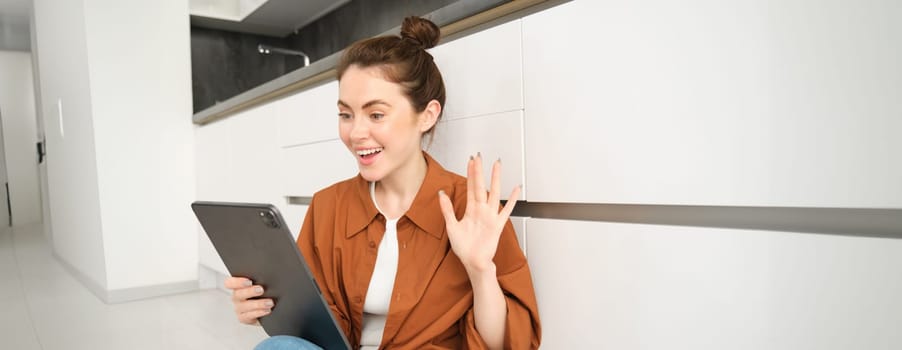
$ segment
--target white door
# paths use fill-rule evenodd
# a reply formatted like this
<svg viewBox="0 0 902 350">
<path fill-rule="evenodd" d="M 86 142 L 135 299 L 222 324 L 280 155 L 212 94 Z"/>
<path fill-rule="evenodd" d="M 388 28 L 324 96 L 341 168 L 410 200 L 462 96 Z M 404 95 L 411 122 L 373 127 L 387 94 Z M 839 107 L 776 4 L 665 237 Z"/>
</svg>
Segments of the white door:
<svg viewBox="0 0 902 350">
<path fill-rule="evenodd" d="M 47 161 L 46 152 L 47 148 L 45 130 L 41 89 L 40 71 L 38 61 L 38 51 L 34 35 L 34 31 L 32 31 L 32 53 L 31 58 L 32 66 L 33 84 L 35 103 L 36 121 L 37 141 L 41 142 L 42 148 L 44 154 L 41 158 L 38 165 L 38 169 L 42 226 L 46 238 L 52 243 L 52 234 L 50 214 L 50 208 Z"/>
</svg>

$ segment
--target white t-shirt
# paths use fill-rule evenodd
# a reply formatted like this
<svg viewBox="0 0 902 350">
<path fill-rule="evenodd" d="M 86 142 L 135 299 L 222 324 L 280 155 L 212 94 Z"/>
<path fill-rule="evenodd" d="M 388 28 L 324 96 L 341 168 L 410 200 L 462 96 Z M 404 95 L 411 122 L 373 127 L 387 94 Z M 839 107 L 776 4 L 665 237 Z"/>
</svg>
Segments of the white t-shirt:
<svg viewBox="0 0 902 350">
<path fill-rule="evenodd" d="M 389 309 L 398 263 L 398 250 L 397 227 L 398 218 L 390 219 L 386 217 L 386 229 L 377 251 L 377 256 L 374 271 L 368 288 L 363 310 L 361 342 L 361 350 L 376 350 L 381 343 L 387 314 Z M 375 182 L 370 182 L 370 189 L 371 197 L 376 208 L 385 216 L 375 199 Z"/>
</svg>

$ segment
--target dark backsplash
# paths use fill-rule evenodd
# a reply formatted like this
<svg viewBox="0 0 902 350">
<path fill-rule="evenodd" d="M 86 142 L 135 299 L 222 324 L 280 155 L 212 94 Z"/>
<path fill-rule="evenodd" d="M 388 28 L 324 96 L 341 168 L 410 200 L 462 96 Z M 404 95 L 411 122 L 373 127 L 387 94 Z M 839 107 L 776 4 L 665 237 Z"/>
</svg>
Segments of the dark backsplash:
<svg viewBox="0 0 902 350">
<path fill-rule="evenodd" d="M 287 39 L 195 27 L 191 27 L 191 48 L 193 104 L 195 113 L 298 68 L 303 64 L 300 57 L 281 55 L 262 55 L 257 50 L 258 43 L 281 47 L 290 47 Z"/>
<path fill-rule="evenodd" d="M 312 62 L 328 56 L 345 48 L 357 40 L 375 36 L 399 26 L 404 17 L 412 15 L 424 15 L 457 1 L 453 0 L 354 0 L 300 29 L 294 34 L 281 38 L 195 27 L 191 28 L 193 111 L 198 112 L 301 67 L 304 63 L 300 57 L 273 54 L 263 55 L 256 50 L 259 43 L 277 47 L 301 51 L 309 55 Z"/>
</svg>

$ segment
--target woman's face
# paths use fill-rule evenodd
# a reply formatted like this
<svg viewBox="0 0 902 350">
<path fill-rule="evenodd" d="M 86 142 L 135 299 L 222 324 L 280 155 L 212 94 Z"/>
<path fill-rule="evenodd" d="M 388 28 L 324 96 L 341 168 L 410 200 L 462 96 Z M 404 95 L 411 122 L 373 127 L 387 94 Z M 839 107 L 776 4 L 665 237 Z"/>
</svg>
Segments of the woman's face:
<svg viewBox="0 0 902 350">
<path fill-rule="evenodd" d="M 356 159 L 362 176 L 369 181 L 378 181 L 393 173 L 398 169 L 421 156 L 421 133 L 432 127 L 424 113 L 417 113 L 402 91 L 402 86 L 383 78 L 382 71 L 377 67 L 361 68 L 353 64 L 345 72 L 339 81 L 339 130 L 340 138 Z"/>
</svg>

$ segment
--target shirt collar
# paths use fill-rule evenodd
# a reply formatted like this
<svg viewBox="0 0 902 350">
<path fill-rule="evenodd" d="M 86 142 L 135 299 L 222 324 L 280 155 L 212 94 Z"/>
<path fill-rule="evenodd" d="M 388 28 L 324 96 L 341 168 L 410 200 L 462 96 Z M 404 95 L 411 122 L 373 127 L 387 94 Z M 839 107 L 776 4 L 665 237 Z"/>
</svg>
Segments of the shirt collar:
<svg viewBox="0 0 902 350">
<path fill-rule="evenodd" d="M 452 178 L 446 170 L 427 153 L 422 151 L 427 164 L 427 172 L 422 184 L 405 216 L 423 231 L 439 240 L 444 236 L 445 223 L 441 211 L 438 198 L 438 191 L 443 188 L 446 193 L 452 193 Z M 348 216 L 348 230 L 345 237 L 349 238 L 360 232 L 376 218 L 379 213 L 370 196 L 368 180 L 367 182 L 359 173 L 356 180 L 355 199 L 351 200 Z"/>
</svg>

